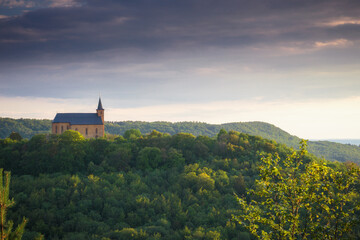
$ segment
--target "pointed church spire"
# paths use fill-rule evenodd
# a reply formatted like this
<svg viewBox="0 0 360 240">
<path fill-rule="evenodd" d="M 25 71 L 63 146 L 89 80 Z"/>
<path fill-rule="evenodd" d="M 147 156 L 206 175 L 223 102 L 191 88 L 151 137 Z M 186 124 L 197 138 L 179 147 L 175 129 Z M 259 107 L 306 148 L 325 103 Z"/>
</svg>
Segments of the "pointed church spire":
<svg viewBox="0 0 360 240">
<path fill-rule="evenodd" d="M 104 110 L 102 106 L 101 97 L 99 97 L 99 100 L 97 110 Z"/>
</svg>

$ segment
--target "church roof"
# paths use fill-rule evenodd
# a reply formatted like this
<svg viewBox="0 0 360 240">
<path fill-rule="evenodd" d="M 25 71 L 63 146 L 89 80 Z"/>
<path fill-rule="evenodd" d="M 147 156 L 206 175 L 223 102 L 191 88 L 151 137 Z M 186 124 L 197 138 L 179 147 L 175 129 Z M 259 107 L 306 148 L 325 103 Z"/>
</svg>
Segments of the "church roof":
<svg viewBox="0 0 360 240">
<path fill-rule="evenodd" d="M 57 113 L 53 121 L 51 122 L 56 123 L 69 123 L 72 125 L 103 125 L 103 123 L 101 117 L 96 114 L 98 113 Z"/>
<path fill-rule="evenodd" d="M 99 97 L 98 107 L 97 110 L 104 110 L 102 106 L 101 98 Z"/>
</svg>

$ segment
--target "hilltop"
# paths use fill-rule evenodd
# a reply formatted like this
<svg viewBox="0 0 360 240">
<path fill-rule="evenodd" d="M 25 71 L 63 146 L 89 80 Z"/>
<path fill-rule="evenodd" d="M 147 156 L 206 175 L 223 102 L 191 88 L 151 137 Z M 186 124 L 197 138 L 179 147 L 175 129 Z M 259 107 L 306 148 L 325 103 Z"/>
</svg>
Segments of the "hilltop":
<svg viewBox="0 0 360 240">
<path fill-rule="evenodd" d="M 219 124 L 211 124 L 199 122 L 176 122 L 178 123 L 164 122 L 120 121 L 118 122 L 105 122 L 105 130 L 107 134 L 123 135 L 128 129 L 138 129 L 142 134 L 146 134 L 156 130 L 163 133 L 168 133 L 172 135 L 182 132 L 185 133 L 190 133 L 196 136 L 200 135 L 214 137 L 221 129 L 232 130 L 251 135 L 273 140 L 293 148 L 297 147 L 301 139 L 271 124 L 263 122 L 242 122 Z M 329 160 L 343 162 L 350 161 L 360 163 L 360 147 L 332 142 L 326 141 L 308 141 L 308 151 L 321 158 L 323 157 Z M 43 133 L 50 133 L 51 125 L 51 120 L 20 119 L 0 118 L 0 138 L 7 138 L 12 131 L 18 132 L 25 138 L 30 138 L 36 134 Z"/>
</svg>

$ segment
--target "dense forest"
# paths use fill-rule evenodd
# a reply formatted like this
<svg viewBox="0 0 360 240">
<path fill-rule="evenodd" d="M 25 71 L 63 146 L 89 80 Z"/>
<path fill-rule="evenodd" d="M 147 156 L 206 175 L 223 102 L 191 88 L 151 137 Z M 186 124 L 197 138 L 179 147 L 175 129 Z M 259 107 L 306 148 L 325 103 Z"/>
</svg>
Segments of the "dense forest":
<svg viewBox="0 0 360 240">
<path fill-rule="evenodd" d="M 9 136 L 11 132 L 16 132 L 20 134 L 23 138 L 27 138 L 29 139 L 35 135 L 37 134 L 46 133 L 50 133 L 51 129 L 51 120 L 26 119 L 18 119 L 4 118 L 0 118 L 0 138 L 4 139 L 5 138 Z"/>
<path fill-rule="evenodd" d="M 17 203 L 8 211 L 8 217 L 19 224 L 24 216 L 28 219 L 23 239 L 33 239 L 40 233 L 44 234 L 45 239 L 237 239 L 253 239 L 248 230 L 232 218 L 242 213 L 239 204 L 235 196 L 246 196 L 246 189 L 255 189 L 263 157 L 273 155 L 285 159 L 292 154 L 292 150 L 286 146 L 263 138 L 233 131 L 220 130 L 216 137 L 196 136 L 186 133 L 166 134 L 155 131 L 144 135 L 138 130 L 126 130 L 122 136 L 108 135 L 106 139 L 93 139 L 85 140 L 78 132 L 68 131 L 61 135 L 38 134 L 28 140 L 14 140 L 7 138 L 0 141 L 0 167 L 12 172 L 10 195 Z M 346 233 L 345 237 L 360 238 L 360 226 L 355 224 Z M 324 162 L 335 171 L 341 172 L 347 167 L 344 163 Z M 322 162 L 313 155 L 305 154 L 301 157 L 304 162 Z M 352 203 L 359 202 L 359 187 L 352 196 Z M 349 217 L 355 218 L 360 212 L 356 212 Z"/>
<path fill-rule="evenodd" d="M 214 137 L 222 129 L 229 131 L 231 130 L 256 136 L 260 136 L 263 138 L 275 140 L 276 142 L 284 144 L 290 147 L 297 148 L 300 138 L 292 135 L 271 124 L 260 122 L 244 122 L 220 124 L 210 124 L 198 122 L 179 122 L 175 123 L 165 122 L 153 122 L 128 121 L 124 122 L 105 122 L 105 130 L 107 134 L 122 135 L 128 130 L 133 129 L 138 129 L 143 134 L 147 134 L 155 130 L 172 135 L 183 132 L 192 134 L 196 136 L 205 136 Z M 334 161 L 338 161 L 342 162 L 349 161 L 360 163 L 360 147 L 352 145 L 336 143 L 327 141 L 308 141 L 308 151 L 319 157 Z M 21 137 L 29 139 L 36 134 L 43 133 L 50 133 L 51 125 L 51 120 L 20 119 L 0 118 L 0 138 L 7 138 L 12 131 L 20 133 Z"/>
</svg>

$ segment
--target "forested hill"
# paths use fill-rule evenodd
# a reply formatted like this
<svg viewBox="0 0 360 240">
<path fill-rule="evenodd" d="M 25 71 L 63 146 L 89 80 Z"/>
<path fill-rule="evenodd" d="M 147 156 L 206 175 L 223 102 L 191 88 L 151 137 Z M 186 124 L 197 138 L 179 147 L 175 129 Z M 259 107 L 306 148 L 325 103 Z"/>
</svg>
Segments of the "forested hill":
<svg viewBox="0 0 360 240">
<path fill-rule="evenodd" d="M 211 124 L 199 122 L 178 122 L 174 123 L 168 122 L 153 122 L 131 121 L 105 122 L 105 131 L 110 134 L 123 135 L 127 130 L 134 129 L 138 129 L 143 135 L 151 132 L 154 130 L 172 135 L 182 132 L 185 133 L 190 133 L 196 136 L 202 135 L 212 137 L 216 135 L 221 129 L 232 130 L 269 139 L 273 139 L 278 142 L 287 144 L 292 147 L 296 147 L 299 142 L 299 138 L 293 136 L 273 125 L 262 122 L 243 122 L 220 124 Z M 17 132 L 24 138 L 30 138 L 39 133 L 50 133 L 51 125 L 51 120 L 23 119 L 0 118 L 0 138 L 4 139 L 13 131 Z"/>
<path fill-rule="evenodd" d="M 198 122 L 179 122 L 175 123 L 167 122 L 153 122 L 131 121 L 125 121 L 123 122 L 105 122 L 105 131 L 109 134 L 123 135 L 126 130 L 133 129 L 139 129 L 142 134 L 150 133 L 153 130 L 173 135 L 181 132 L 190 133 L 196 136 L 202 135 L 212 137 L 216 135 L 220 129 L 232 130 L 252 135 L 274 140 L 279 143 L 287 144 L 285 145 L 296 148 L 301 138 L 294 136 L 271 124 L 260 122 L 243 122 L 220 124 L 210 124 Z M 360 163 L 360 147 L 325 141 L 309 141 L 308 151 L 319 157 L 323 157 L 329 160 L 342 162 L 349 161 Z M 12 131 L 19 132 L 21 136 L 29 139 L 36 134 L 43 133 L 49 133 L 51 128 L 51 120 L 20 119 L 0 118 L 0 138 L 7 138 Z"/>
<path fill-rule="evenodd" d="M 121 135 L 127 130 L 132 129 L 139 129 L 144 134 L 149 133 L 153 130 L 155 130 L 173 135 L 181 132 L 190 133 L 196 136 L 202 135 L 211 137 L 216 136 L 221 129 L 232 130 L 269 139 L 273 139 L 281 143 L 287 144 L 292 147 L 297 147 L 300 139 L 287 133 L 274 125 L 262 122 L 242 122 L 219 124 L 211 124 L 199 122 L 178 122 L 174 123 L 166 122 L 153 122 L 127 121 L 125 122 L 107 122 L 105 127 L 106 133 Z"/>
<path fill-rule="evenodd" d="M 0 138 L 4 139 L 4 138 L 8 137 L 11 132 L 14 131 L 19 133 L 23 138 L 27 138 L 29 139 L 33 136 L 37 134 L 44 133 L 50 133 L 51 125 L 51 120 L 47 120 L 27 119 L 20 119 L 4 118 L 0 118 Z"/>
<path fill-rule="evenodd" d="M 189 239 L 218 240 L 223 239 L 253 239 L 247 230 L 232 220 L 232 215 L 240 213 L 240 207 L 234 195 L 244 196 L 247 189 L 259 189 L 254 185 L 259 173 L 259 167 L 263 165 L 262 156 L 277 156 L 285 160 L 289 156 L 301 156 L 301 161 L 320 166 L 320 161 L 311 154 L 299 155 L 284 145 L 259 137 L 233 131 L 220 130 L 217 137 L 197 136 L 185 133 L 170 135 L 154 131 L 149 134 L 141 135 L 138 130 L 128 130 L 123 136 L 107 139 L 86 139 L 77 132 L 69 130 L 60 135 L 39 134 L 27 140 L 0 139 L 0 167 L 12 173 L 10 197 L 17 203 L 8 210 L 8 218 L 19 224 L 25 216 L 28 220 L 23 240 L 34 239 L 39 233 L 44 234 L 45 239 L 65 239 L 69 240 L 96 239 L 102 240 Z M 352 164 L 326 162 L 336 173 L 339 177 Z M 359 239 L 360 226 L 353 224 L 346 233 L 346 239 Z M 352 219 L 357 220 L 358 213 L 349 211 L 339 221 L 346 223 Z M 358 187 L 355 192 L 352 196 L 353 201 L 347 199 L 349 203 L 344 209 L 358 202 Z M 326 225 L 327 218 L 319 217 L 319 226 Z M 325 210 L 314 210 L 311 213 L 324 215 Z M 338 204 L 338 195 L 331 197 L 337 201 L 331 204 Z M 322 181 L 316 178 L 316 184 Z"/>
<path fill-rule="evenodd" d="M 271 124 L 263 122 L 242 122 L 219 124 L 212 124 L 197 122 L 179 122 L 175 123 L 165 122 L 153 122 L 127 121 L 125 122 L 107 122 L 105 127 L 106 133 L 122 135 L 126 130 L 133 129 L 139 129 L 143 133 L 149 133 L 153 130 L 155 130 L 168 133 L 172 135 L 181 132 L 190 133 L 197 136 L 202 135 L 213 137 L 222 129 L 229 131 L 232 130 L 251 135 L 273 140 L 296 149 L 301 139 L 288 133 L 281 129 Z M 338 143 L 326 141 L 308 141 L 308 151 L 319 157 L 334 161 L 344 162 L 349 161 L 360 163 L 360 147 L 352 145 Z"/>
</svg>

